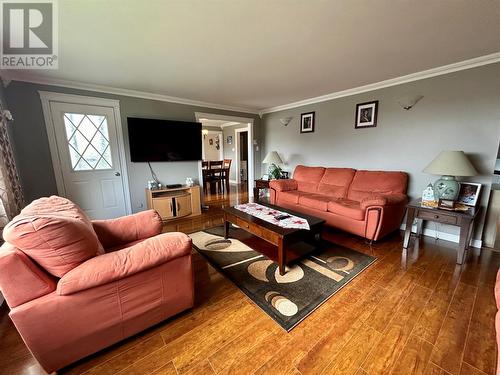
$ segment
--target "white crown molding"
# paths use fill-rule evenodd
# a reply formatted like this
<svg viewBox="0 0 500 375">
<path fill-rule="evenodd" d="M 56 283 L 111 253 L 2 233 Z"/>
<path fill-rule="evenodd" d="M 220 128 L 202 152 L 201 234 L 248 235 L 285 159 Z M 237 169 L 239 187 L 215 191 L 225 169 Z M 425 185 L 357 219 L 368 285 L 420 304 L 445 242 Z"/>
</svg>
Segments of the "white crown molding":
<svg viewBox="0 0 500 375">
<path fill-rule="evenodd" d="M 229 122 L 221 125 L 221 127 L 222 129 L 228 127 L 238 125 L 242 125 L 247 126 L 247 123 L 246 122 L 244 123 L 232 121 L 233 122 Z"/>
<path fill-rule="evenodd" d="M 358 87 L 336 92 L 283 105 L 271 107 L 260 110 L 243 107 L 226 105 L 170 96 L 165 95 L 101 85 L 97 85 L 74 81 L 35 77 L 12 71 L 6 71 L 2 72 L 1 77 L 2 83 L 6 86 L 12 81 L 18 81 L 97 92 L 168 102 L 245 113 L 262 115 L 268 113 L 276 112 L 340 98 L 420 80 L 446 74 L 481 66 L 500 62 L 500 52 L 495 53 L 419 72 Z"/>
<path fill-rule="evenodd" d="M 90 84 L 74 81 L 35 77 L 24 75 L 17 75 L 11 72 L 2 74 L 2 81 L 6 82 L 18 81 L 75 89 L 96 92 L 133 97 L 160 101 L 174 103 L 204 107 L 212 109 L 218 109 L 236 112 L 255 114 L 259 114 L 258 110 L 245 107 L 233 106 L 182 98 L 171 96 L 140 91 L 113 87 L 109 86 Z"/>
<path fill-rule="evenodd" d="M 390 79 L 371 84 L 332 93 L 287 104 L 264 109 L 259 112 L 260 116 L 267 113 L 271 113 L 326 101 L 334 99 L 358 94 L 398 85 L 424 79 L 481 66 L 500 62 L 500 52 L 495 53 L 443 66 Z"/>
</svg>

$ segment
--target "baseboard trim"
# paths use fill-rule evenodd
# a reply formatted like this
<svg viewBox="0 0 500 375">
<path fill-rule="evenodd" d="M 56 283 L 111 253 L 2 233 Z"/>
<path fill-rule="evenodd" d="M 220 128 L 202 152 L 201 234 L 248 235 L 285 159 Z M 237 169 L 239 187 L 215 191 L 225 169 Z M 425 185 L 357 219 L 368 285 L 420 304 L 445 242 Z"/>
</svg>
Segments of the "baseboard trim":
<svg viewBox="0 0 500 375">
<path fill-rule="evenodd" d="M 422 234 L 427 237 L 437 238 L 440 239 L 456 243 L 459 243 L 459 235 L 444 232 L 427 228 L 424 228 Z M 482 248 L 482 240 L 475 239 L 471 239 L 470 243 L 469 245 L 475 248 Z M 416 225 L 412 225 L 412 233 L 416 233 L 417 227 Z M 402 224 L 400 228 L 401 230 L 405 230 L 407 224 Z"/>
</svg>

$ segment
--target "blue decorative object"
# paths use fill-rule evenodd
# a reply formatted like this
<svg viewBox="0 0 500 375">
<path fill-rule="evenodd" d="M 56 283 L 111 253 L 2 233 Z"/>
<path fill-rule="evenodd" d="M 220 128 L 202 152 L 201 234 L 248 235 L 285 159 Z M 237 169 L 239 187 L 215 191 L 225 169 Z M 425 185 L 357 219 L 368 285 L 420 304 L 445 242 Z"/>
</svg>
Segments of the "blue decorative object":
<svg viewBox="0 0 500 375">
<path fill-rule="evenodd" d="M 434 188 L 435 198 L 438 199 L 453 200 L 453 201 L 457 199 L 459 194 L 460 185 L 458 181 L 456 181 L 455 176 L 444 175 L 434 183 Z"/>
</svg>

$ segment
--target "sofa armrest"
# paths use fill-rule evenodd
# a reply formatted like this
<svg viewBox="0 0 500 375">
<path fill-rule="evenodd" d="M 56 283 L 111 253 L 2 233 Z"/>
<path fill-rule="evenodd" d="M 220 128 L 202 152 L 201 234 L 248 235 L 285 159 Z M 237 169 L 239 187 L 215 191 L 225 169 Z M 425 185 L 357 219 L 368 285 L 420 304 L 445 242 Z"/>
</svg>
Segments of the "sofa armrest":
<svg viewBox="0 0 500 375">
<path fill-rule="evenodd" d="M 57 295 L 68 295 L 131 276 L 135 274 L 152 268 L 180 257 L 190 254 L 191 250 L 191 240 L 186 234 L 174 232 L 161 234 L 143 241 L 127 248 L 95 257 L 88 260 L 67 273 L 60 279 L 57 285 Z"/>
<path fill-rule="evenodd" d="M 361 208 L 364 209 L 374 206 L 380 207 L 381 206 L 396 206 L 405 205 L 407 202 L 407 196 L 403 194 L 386 194 L 382 195 L 374 195 L 363 199 L 360 203 Z"/>
<path fill-rule="evenodd" d="M 108 248 L 117 246 L 135 241 L 152 237 L 161 233 L 163 226 L 161 218 L 155 210 L 148 210 L 131 215 L 109 220 L 98 220 L 92 221 L 93 227 L 100 241 L 104 248 Z"/>
<path fill-rule="evenodd" d="M 271 180 L 269 184 L 270 188 L 275 190 L 278 191 L 284 191 L 297 190 L 298 184 L 297 186 L 297 181 L 293 179 L 281 179 L 277 180 Z"/>
<path fill-rule="evenodd" d="M 6 243 L 0 249 L 0 284 L 0 289 L 10 308 L 13 308 L 20 305 L 52 292 L 56 289 L 56 282 L 52 277 L 41 269 L 25 254 L 13 246 Z"/>
</svg>

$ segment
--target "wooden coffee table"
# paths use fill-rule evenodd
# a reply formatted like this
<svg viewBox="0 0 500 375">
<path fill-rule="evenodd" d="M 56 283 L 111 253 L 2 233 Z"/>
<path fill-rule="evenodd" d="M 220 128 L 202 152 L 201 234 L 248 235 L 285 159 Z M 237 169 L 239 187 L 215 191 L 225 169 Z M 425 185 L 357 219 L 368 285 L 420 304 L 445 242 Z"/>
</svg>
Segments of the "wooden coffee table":
<svg viewBox="0 0 500 375">
<path fill-rule="evenodd" d="M 268 204 L 258 203 L 265 206 L 300 217 L 308 221 L 311 230 L 283 228 L 265 221 L 249 214 L 232 207 L 227 207 L 223 208 L 225 225 L 225 238 L 227 239 L 229 235 L 229 228 L 231 223 L 252 234 L 276 246 L 278 251 L 272 252 L 255 250 L 266 256 L 278 264 L 280 275 L 285 275 L 285 266 L 291 262 L 305 255 L 304 253 L 290 248 L 290 245 L 301 241 L 318 243 L 321 238 L 322 227 L 325 222 L 325 220 L 316 217 L 294 212 L 286 209 Z"/>
</svg>

